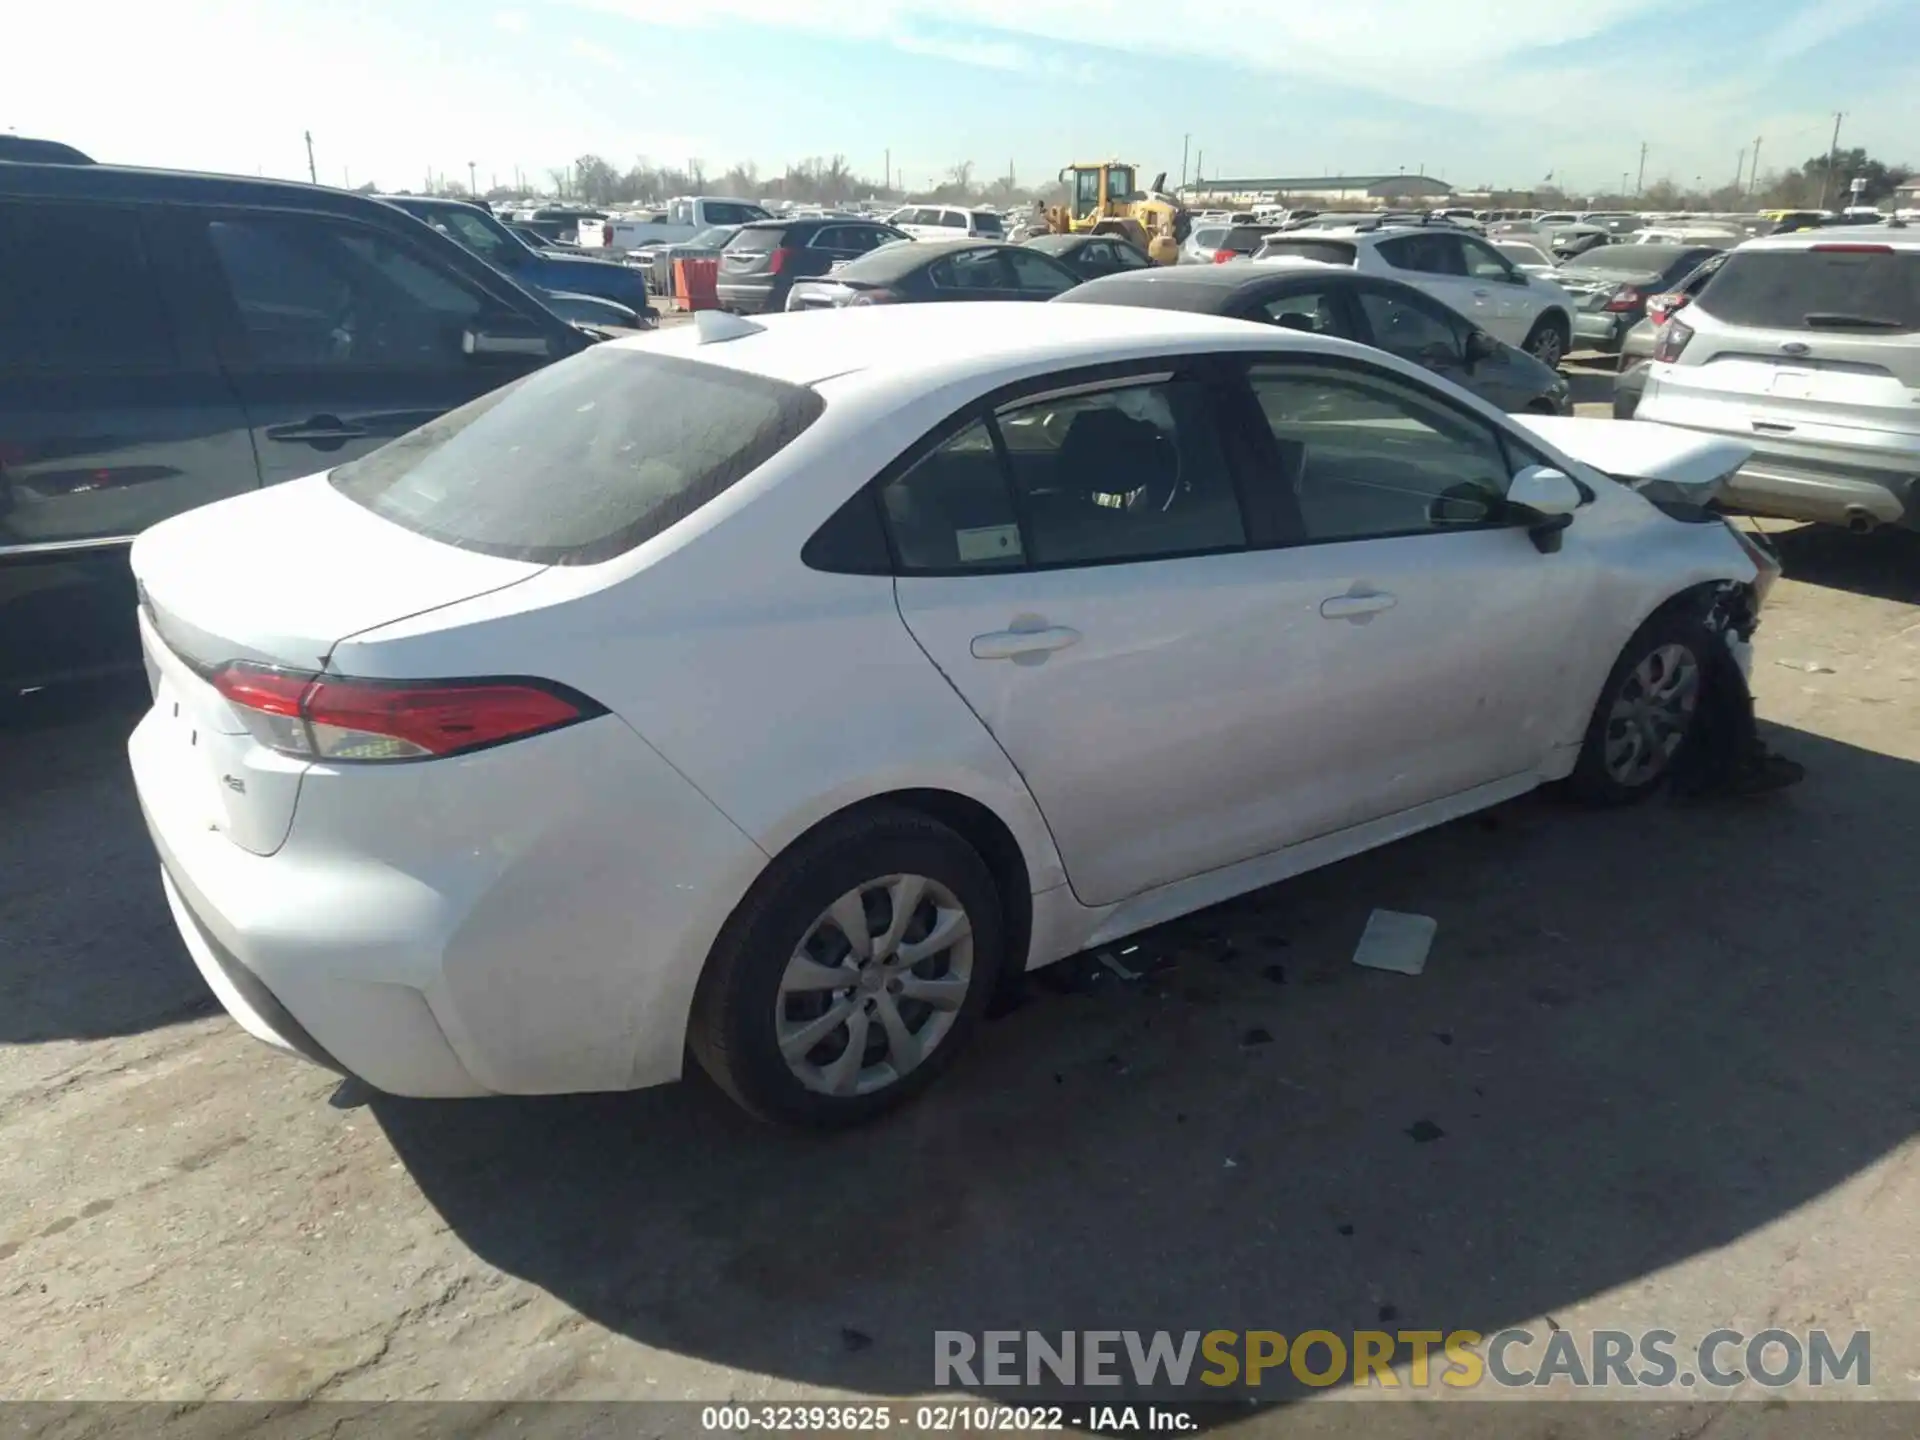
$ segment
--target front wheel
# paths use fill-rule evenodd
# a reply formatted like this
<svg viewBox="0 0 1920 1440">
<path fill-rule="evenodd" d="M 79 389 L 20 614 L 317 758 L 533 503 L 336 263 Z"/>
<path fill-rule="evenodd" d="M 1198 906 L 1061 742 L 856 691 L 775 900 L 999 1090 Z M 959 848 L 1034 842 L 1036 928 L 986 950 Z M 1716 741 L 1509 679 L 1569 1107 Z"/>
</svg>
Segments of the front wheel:
<svg viewBox="0 0 1920 1440">
<path fill-rule="evenodd" d="M 1526 338 L 1523 348 L 1550 369 L 1557 369 L 1567 353 L 1570 342 L 1570 335 L 1565 321 L 1553 316 L 1546 316 L 1538 320 Z"/>
<path fill-rule="evenodd" d="M 1573 797 L 1594 805 L 1619 805 L 1643 799 L 1673 775 L 1684 749 L 1694 737 L 1706 672 L 1707 646 L 1721 642 L 1696 620 L 1680 613 L 1654 617 L 1630 640 L 1612 670 L 1598 700 L 1568 787 Z"/>
<path fill-rule="evenodd" d="M 724 930 L 700 985 L 689 1036 L 692 1053 L 716 1082 L 746 1109 L 765 1120 L 823 1128 L 859 1123 L 899 1104 L 932 1082 L 957 1056 L 982 1018 L 1004 956 L 1001 908 L 994 880 L 980 855 L 954 830 L 917 812 L 887 808 L 833 822 L 779 858 Z"/>
</svg>

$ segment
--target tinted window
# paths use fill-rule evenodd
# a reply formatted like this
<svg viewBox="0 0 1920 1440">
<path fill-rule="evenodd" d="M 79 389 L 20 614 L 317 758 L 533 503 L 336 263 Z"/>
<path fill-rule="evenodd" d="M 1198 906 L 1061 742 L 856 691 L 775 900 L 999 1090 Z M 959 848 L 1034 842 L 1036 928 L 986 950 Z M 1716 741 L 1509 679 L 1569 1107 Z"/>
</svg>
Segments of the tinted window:
<svg viewBox="0 0 1920 1440">
<path fill-rule="evenodd" d="M 703 208 L 706 221 L 712 225 L 740 224 L 749 221 L 767 218 L 767 212 L 760 207 L 747 204 L 720 202 L 707 202 Z"/>
<path fill-rule="evenodd" d="M 1191 238 L 1193 247 L 1202 250 L 1211 250 L 1219 248 L 1220 244 L 1226 233 L 1225 228 L 1209 227 L 1195 230 Z"/>
<path fill-rule="evenodd" d="M 1694 303 L 1713 316 L 1733 324 L 1778 329 L 1847 329 L 1885 333 L 1920 330 L 1920 252 L 1833 250 L 1812 249 L 1795 251 L 1742 251 L 1731 254 L 1710 285 Z"/>
<path fill-rule="evenodd" d="M 140 233 L 139 213 L 134 207 L 38 204 L 0 206 L 0 365 L 40 368 L 133 368 L 170 366 L 177 359 L 172 334 Z"/>
<path fill-rule="evenodd" d="M 809 389 L 672 357 L 601 347 L 539 371 L 451 413 L 332 473 L 334 487 L 389 520 L 441 541 L 485 554 L 552 564 L 591 564 L 618 554 L 669 528 L 766 462 L 818 418 L 824 403 Z"/>
<path fill-rule="evenodd" d="M 1233 226 L 1216 248 L 1232 250 L 1238 253 L 1250 255 L 1259 248 L 1264 237 L 1273 231 L 1275 226 Z"/>
<path fill-rule="evenodd" d="M 1000 261 L 998 251 L 963 251 L 932 264 L 928 272 L 930 281 L 936 288 L 952 290 L 1009 290 L 1011 282 Z"/>
<path fill-rule="evenodd" d="M 964 229 L 968 228 L 968 218 L 965 212 L 949 210 L 938 211 L 936 223 L 944 227 Z"/>
<path fill-rule="evenodd" d="M 785 228 L 777 226 L 750 226 L 737 231 L 725 246 L 725 251 L 733 253 L 759 253 L 768 252 L 780 246 L 786 234 Z"/>
<path fill-rule="evenodd" d="M 1116 266 L 1121 270 L 1144 268 L 1152 264 L 1152 260 L 1130 244 L 1116 241 L 1113 246 Z"/>
<path fill-rule="evenodd" d="M 1051 295 L 1058 294 L 1074 287 L 1078 279 L 1060 265 L 1036 253 L 1017 247 L 1001 252 L 1012 268 L 1016 285 L 1023 292 Z"/>
<path fill-rule="evenodd" d="M 1673 266 L 1683 253 L 1667 245 L 1651 244 L 1616 244 L 1596 249 L 1580 258 L 1578 269 L 1623 272 L 1662 272 Z"/>
<path fill-rule="evenodd" d="M 1356 248 L 1350 243 L 1328 240 L 1284 238 L 1276 235 L 1265 239 L 1258 258 L 1272 258 L 1278 256 L 1291 256 L 1344 266 L 1355 264 Z"/>
<path fill-rule="evenodd" d="M 1496 243 L 1496 247 L 1515 264 L 1549 266 L 1553 263 L 1544 253 L 1535 246 L 1524 242 L 1502 241 Z"/>
<path fill-rule="evenodd" d="M 1027 542 L 1035 564 L 1064 564 L 1135 559 L 1237 547 L 1246 543 L 1240 511 L 1220 441 L 1220 428 L 1208 392 L 1195 382 L 1171 381 L 1035 402 L 1000 412 L 998 423 L 1019 504 L 1027 523 Z"/>
<path fill-rule="evenodd" d="M 1377 248 L 1382 257 L 1396 268 L 1438 275 L 1463 275 L 1466 271 L 1457 236 L 1419 234 L 1392 238 L 1381 242 Z"/>
<path fill-rule="evenodd" d="M 1261 307 L 1267 319 L 1281 327 L 1305 333 L 1348 338 L 1339 300 L 1336 294 L 1326 290 L 1301 289 L 1267 301 Z"/>
<path fill-rule="evenodd" d="M 524 255 L 524 247 L 517 245 L 489 218 L 473 211 L 451 207 L 435 207 L 421 214 L 419 218 L 492 264 L 505 266 Z"/>
<path fill-rule="evenodd" d="M 1428 364 L 1462 361 L 1467 333 L 1472 329 L 1466 320 L 1439 307 L 1426 305 L 1406 296 L 1368 290 L 1359 295 L 1360 305 L 1372 335 L 1372 343 L 1378 348 L 1415 363 Z"/>
<path fill-rule="evenodd" d="M 463 366 L 463 334 L 488 306 L 484 296 L 450 273 L 430 265 L 379 233 L 316 218 L 250 218 L 212 220 L 206 229 L 233 298 L 251 359 L 260 364 L 340 366 Z"/>
<path fill-rule="evenodd" d="M 971 212 L 972 230 L 979 235 L 998 237 L 1004 233 L 1001 218 L 997 213 L 985 212 Z"/>
<path fill-rule="evenodd" d="M 1278 447 L 1279 473 L 1269 478 L 1276 489 L 1261 499 L 1287 517 L 1283 527 L 1310 541 L 1344 540 L 1426 532 L 1498 520 L 1510 477 L 1499 441 L 1491 429 L 1392 381 L 1330 367 L 1256 366 L 1249 379 Z"/>
</svg>

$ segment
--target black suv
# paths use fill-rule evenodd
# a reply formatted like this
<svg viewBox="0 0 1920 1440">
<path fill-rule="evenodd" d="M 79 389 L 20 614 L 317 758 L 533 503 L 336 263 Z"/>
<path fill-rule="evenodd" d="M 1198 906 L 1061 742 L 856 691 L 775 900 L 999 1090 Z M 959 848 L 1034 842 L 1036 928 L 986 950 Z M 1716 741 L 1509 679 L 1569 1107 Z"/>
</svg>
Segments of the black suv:
<svg viewBox="0 0 1920 1440">
<path fill-rule="evenodd" d="M 495 387 L 592 343 L 505 276 L 400 210 L 354 194 L 304 184 L 95 165 L 0 162 L 0 702 L 22 689 L 139 664 L 135 596 L 126 550 L 140 530 L 186 509 L 348 461 Z"/>
<path fill-rule="evenodd" d="M 825 276 L 835 264 L 850 261 L 891 242 L 912 240 L 907 233 L 885 223 L 852 216 L 755 221 L 741 225 L 721 253 L 717 281 L 717 297 L 721 308 L 743 314 L 783 310 L 794 279 Z"/>
</svg>

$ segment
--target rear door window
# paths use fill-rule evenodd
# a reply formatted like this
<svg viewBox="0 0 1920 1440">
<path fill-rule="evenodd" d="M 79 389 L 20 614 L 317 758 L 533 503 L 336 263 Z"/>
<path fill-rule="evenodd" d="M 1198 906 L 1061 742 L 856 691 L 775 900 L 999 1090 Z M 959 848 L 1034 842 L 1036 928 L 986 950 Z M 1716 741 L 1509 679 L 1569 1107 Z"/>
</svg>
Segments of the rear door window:
<svg viewBox="0 0 1920 1440">
<path fill-rule="evenodd" d="M 1920 330 L 1920 253 L 1879 247 L 1838 245 L 1801 250 L 1733 252 L 1695 303 L 1708 314 L 1731 324 L 1773 329 L 1849 331 L 1855 333 L 1900 333 Z"/>
<path fill-rule="evenodd" d="M 1418 234 L 1392 238 L 1379 243 L 1377 250 L 1393 267 L 1427 274 L 1465 276 L 1465 261 L 1457 237 L 1434 234 Z"/>
<path fill-rule="evenodd" d="M 465 550 L 545 564 L 580 565 L 602 562 L 659 534 L 765 464 L 817 419 L 825 406 L 812 389 L 668 356 L 601 346 L 503 387 L 330 474 L 338 491 L 394 523 Z"/>
<path fill-rule="evenodd" d="M 753 226 L 739 229 L 725 247 L 726 251 L 738 253 L 744 252 L 757 253 L 769 252 L 778 247 L 784 238 L 785 230 L 780 227 L 766 227 Z"/>
<path fill-rule="evenodd" d="M 971 213 L 972 227 L 974 233 L 984 236 L 998 237 L 1003 234 L 1001 218 L 997 213 L 976 211 Z"/>
<path fill-rule="evenodd" d="M 141 369 L 169 367 L 177 360 L 174 337 L 142 238 L 139 209 L 129 206 L 33 203 L 0 205 L 0 367 L 31 369 Z"/>
<path fill-rule="evenodd" d="M 1078 282 L 1078 278 L 1061 265 L 1035 252 L 1016 247 L 1001 252 L 1012 269 L 1014 284 L 1020 291 L 1029 294 L 1056 295 L 1073 288 Z"/>
<path fill-rule="evenodd" d="M 930 282 L 937 290 L 1010 291 L 1012 287 L 1010 272 L 1000 263 L 999 253 L 993 249 L 960 253 L 947 257 L 931 266 L 928 273 Z"/>
</svg>

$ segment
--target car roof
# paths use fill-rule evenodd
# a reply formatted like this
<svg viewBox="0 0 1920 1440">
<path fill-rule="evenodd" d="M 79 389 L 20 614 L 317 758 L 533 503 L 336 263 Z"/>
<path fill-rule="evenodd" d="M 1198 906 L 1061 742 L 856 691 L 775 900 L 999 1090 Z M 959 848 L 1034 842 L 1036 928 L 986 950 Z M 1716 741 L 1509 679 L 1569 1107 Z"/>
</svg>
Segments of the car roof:
<svg viewBox="0 0 1920 1440">
<path fill-rule="evenodd" d="M 1023 243 L 1024 247 L 1051 254 L 1070 251 L 1096 239 L 1107 240 L 1121 237 L 1106 235 L 1097 236 L 1090 233 L 1072 234 L 1061 234 L 1049 233 L 1031 237 Z"/>
<path fill-rule="evenodd" d="M 1330 282 L 1337 285 L 1361 286 L 1378 283 L 1348 267 L 1289 257 L 1246 264 L 1211 266 L 1182 266 L 1127 272 L 1091 280 L 1055 298 L 1054 304 L 1108 304 L 1151 307 L 1222 316 L 1249 299 L 1285 290 L 1293 282 Z"/>
<path fill-rule="evenodd" d="M 796 384 L 816 385 L 832 379 L 837 391 L 878 391 L 894 386 L 916 391 L 973 380 L 992 383 L 998 376 L 1123 361 L 1185 348 L 1307 348 L 1330 354 L 1360 353 L 1352 344 L 1203 314 L 1115 305 L 1071 305 L 989 301 L 958 304 L 910 304 L 851 308 L 829 312 L 778 313 L 757 317 L 741 338 L 703 344 L 699 326 L 687 326 L 606 343 L 652 350 Z"/>
<path fill-rule="evenodd" d="M 1853 243 L 1887 247 L 1904 252 L 1920 251 L 1920 228 L 1878 224 L 1858 227 L 1832 226 L 1748 239 L 1737 247 L 1740 252 L 1787 250 L 1804 250 Z"/>
<path fill-rule="evenodd" d="M 182 203 L 229 203 L 364 215 L 370 205 L 383 214 L 392 210 L 371 197 L 304 182 L 122 166 L 30 163 L 0 166 L 0 192 L 52 199 L 69 198 L 176 201 Z"/>
<path fill-rule="evenodd" d="M 849 263 L 847 270 L 855 270 L 855 279 L 884 283 L 888 279 L 898 279 L 948 254 L 987 249 L 1023 249 L 1027 247 L 1004 241 L 977 237 L 959 237 L 954 239 L 923 240 L 885 245 L 868 252 Z"/>
</svg>

